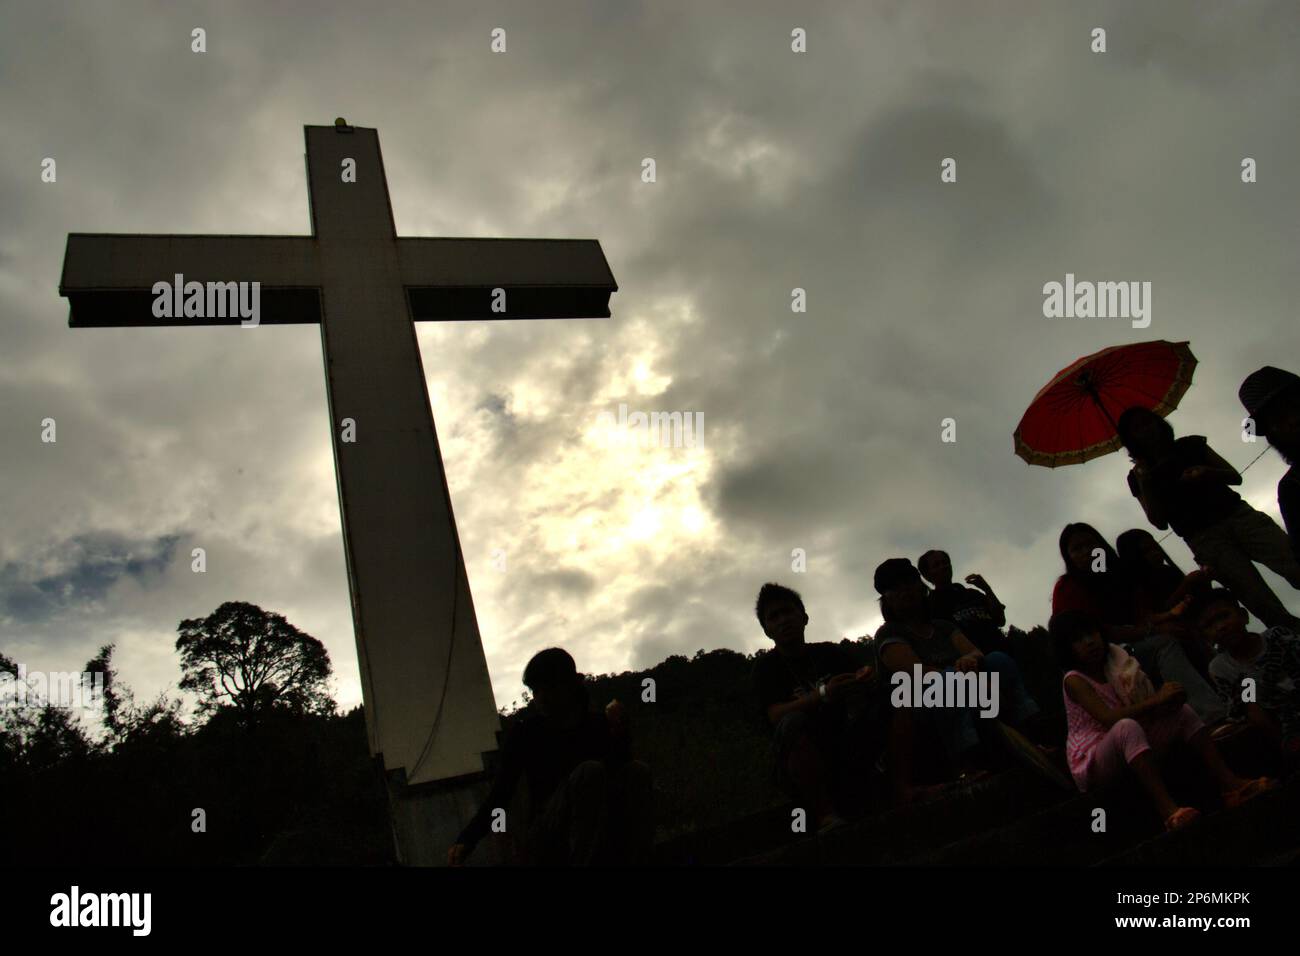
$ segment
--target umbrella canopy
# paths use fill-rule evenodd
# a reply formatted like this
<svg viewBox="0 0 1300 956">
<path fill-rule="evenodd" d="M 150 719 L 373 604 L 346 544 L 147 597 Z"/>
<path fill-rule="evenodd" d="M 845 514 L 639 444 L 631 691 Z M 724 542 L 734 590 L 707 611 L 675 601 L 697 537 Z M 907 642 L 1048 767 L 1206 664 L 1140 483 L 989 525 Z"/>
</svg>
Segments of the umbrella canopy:
<svg viewBox="0 0 1300 956">
<path fill-rule="evenodd" d="M 1031 402 L 1014 433 L 1015 453 L 1029 463 L 1049 467 L 1085 462 L 1118 449 L 1121 445 L 1115 423 L 1124 410 L 1139 405 L 1165 417 L 1174 410 L 1190 385 L 1197 361 L 1186 343 L 1160 340 L 1107 348 L 1080 359 L 1056 374 Z"/>
</svg>

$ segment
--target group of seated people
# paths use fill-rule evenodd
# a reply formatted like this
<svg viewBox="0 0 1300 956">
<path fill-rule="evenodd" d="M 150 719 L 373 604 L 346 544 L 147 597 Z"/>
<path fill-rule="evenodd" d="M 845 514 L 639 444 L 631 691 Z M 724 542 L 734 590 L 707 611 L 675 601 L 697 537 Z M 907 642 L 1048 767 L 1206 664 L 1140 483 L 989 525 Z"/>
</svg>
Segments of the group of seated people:
<svg viewBox="0 0 1300 956">
<path fill-rule="evenodd" d="M 1118 554 L 1092 526 L 1075 522 L 1059 536 L 1065 570 L 1055 584 L 1049 628 L 1054 659 L 1061 672 L 1065 727 L 1046 717 L 1028 691 L 1001 628 L 1004 608 L 980 575 L 968 575 L 969 589 L 952 583 L 948 554 L 930 550 L 914 566 L 905 558 L 888 559 L 878 567 L 874 579 L 885 621 L 871 642 L 878 666 L 856 666 L 838 644 L 804 642 L 808 615 L 799 594 L 776 583 L 762 586 L 755 613 L 775 647 L 756 662 L 754 683 L 772 730 L 779 774 L 822 831 L 844 823 L 845 783 L 872 774 L 896 805 L 940 795 L 955 781 L 970 779 L 1016 756 L 1042 770 L 1061 762 L 1077 790 L 1092 791 L 1132 775 L 1146 792 L 1169 830 L 1195 821 L 1200 811 L 1175 803 L 1160 772 L 1160 758 L 1179 742 L 1219 787 L 1226 807 L 1278 786 L 1274 777 L 1241 778 L 1224 761 L 1215 742 L 1249 727 L 1277 755 L 1277 767 L 1294 767 L 1300 752 L 1300 636 L 1284 624 L 1251 633 L 1248 613 L 1231 590 L 1213 585 L 1205 569 L 1183 575 L 1149 533 L 1136 528 L 1121 535 Z M 923 671 L 996 673 L 1001 700 L 995 720 L 984 720 L 970 701 L 928 708 L 892 707 L 882 678 L 914 672 L 918 664 Z M 928 785 L 918 786 L 917 763 L 929 764 Z"/>
<path fill-rule="evenodd" d="M 1161 774 L 1160 757 L 1181 742 L 1220 787 L 1227 807 L 1278 785 L 1273 778 L 1240 779 L 1221 758 L 1212 731 L 1233 723 L 1251 727 L 1292 765 L 1300 754 L 1300 636 L 1283 625 L 1258 633 L 1247 630 L 1248 614 L 1229 588 L 1213 587 L 1204 569 L 1184 575 L 1150 534 L 1137 528 L 1119 535 L 1117 551 L 1090 524 L 1074 523 L 1062 530 L 1060 544 L 1065 573 L 1056 581 L 1048 630 L 1062 681 L 1065 727 L 1048 716 L 1028 692 L 1006 635 L 1004 606 L 979 574 L 954 585 L 952 563 L 945 551 L 929 550 L 916 563 L 893 557 L 876 568 L 874 582 L 884 622 L 867 646 L 867 664 L 840 644 L 806 641 L 810 617 L 799 593 L 781 584 L 763 584 L 754 608 L 772 646 L 755 661 L 753 679 L 758 706 L 772 733 L 776 775 L 817 831 L 831 830 L 867 809 L 939 799 L 950 787 L 982 777 L 1017 756 L 1039 763 L 1060 762 L 1079 791 L 1094 791 L 1132 774 L 1171 830 L 1196 820 L 1197 809 L 1175 803 Z M 526 778 L 532 807 L 519 843 L 523 860 L 545 864 L 647 862 L 653 840 L 650 770 L 632 757 L 622 706 L 611 700 L 602 714 L 590 710 L 583 678 L 567 651 L 551 647 L 530 660 L 523 677 L 533 695 L 532 714 L 511 726 L 500 753 L 500 772 L 480 811 L 447 853 L 452 866 L 462 864 Z M 983 718 L 975 704 L 919 708 L 891 704 L 891 675 L 921 671 L 997 674 L 997 718 Z"/>
<path fill-rule="evenodd" d="M 1262 563 L 1300 589 L 1300 477 L 1293 466 L 1277 487 L 1286 532 L 1233 491 L 1243 477 L 1199 436 L 1177 437 L 1165 418 L 1148 408 L 1132 407 L 1118 417 L 1118 438 L 1133 462 L 1128 487 L 1152 525 L 1183 537 L 1200 567 L 1184 575 L 1150 533 L 1136 528 L 1118 536 L 1118 553 L 1092 525 L 1066 525 L 1058 542 L 1064 570 L 1053 591 L 1049 632 L 1062 681 L 1065 727 L 1054 726 L 1027 691 L 1003 633 L 1004 607 L 980 575 L 967 576 L 968 587 L 953 583 L 951 559 L 942 551 L 925 552 L 914 567 L 904 558 L 889 559 L 874 574 L 884 622 L 872 641 L 876 665 L 858 666 L 836 645 L 804 642 L 808 615 L 798 594 L 777 584 L 763 585 L 755 612 L 773 647 L 754 667 L 757 693 L 773 732 L 779 774 L 824 830 L 842 824 L 843 786 L 875 768 L 895 804 L 934 797 L 935 787 L 917 786 L 919 763 L 939 767 L 939 779 L 968 778 L 1009 752 L 1046 772 L 1064 743 L 1064 764 L 1079 791 L 1105 787 L 1131 774 L 1147 793 L 1169 830 L 1187 826 L 1200 812 L 1177 804 L 1167 790 L 1158 759 L 1180 741 L 1219 788 L 1229 808 L 1278 785 L 1273 777 L 1241 778 L 1225 763 L 1215 742 L 1244 725 L 1263 738 L 1285 768 L 1295 767 L 1300 748 L 1300 621 L 1285 607 L 1254 566 Z M 979 672 L 997 676 L 1001 700 L 997 720 L 981 720 L 973 707 L 901 708 L 888 706 L 882 678 L 916 671 Z M 1248 376 L 1238 393 L 1249 423 L 1290 465 L 1300 459 L 1300 375 L 1266 366 Z M 1262 634 L 1247 630 L 1250 611 L 1266 625 Z"/>
<path fill-rule="evenodd" d="M 1171 830 L 1192 823 L 1200 813 L 1173 800 L 1162 776 L 1160 758 L 1181 742 L 1223 792 L 1223 804 L 1230 807 L 1278 785 L 1272 777 L 1242 779 L 1223 761 L 1213 732 L 1247 726 L 1293 763 L 1300 750 L 1300 637 L 1284 626 L 1249 632 L 1247 612 L 1230 590 L 1212 586 L 1205 570 L 1182 574 L 1148 532 L 1136 529 L 1120 535 L 1118 552 L 1091 526 L 1075 522 L 1064 529 L 1059 542 L 1065 569 L 1054 589 L 1049 635 L 1062 678 L 1065 727 L 1044 713 L 1027 689 L 1005 633 L 1004 606 L 979 574 L 954 584 L 948 553 L 928 550 L 917 562 L 891 557 L 873 575 L 884 623 L 865 646 L 869 663 L 840 643 L 805 640 L 810 617 L 798 592 L 774 582 L 761 586 L 754 611 L 773 648 L 757 656 L 753 671 L 756 702 L 772 733 L 776 775 L 818 833 L 868 809 L 938 799 L 949 790 L 1021 757 L 1041 768 L 1058 763 L 1077 789 L 1090 792 L 1132 774 Z M 449 851 L 449 863 L 463 863 L 526 778 L 532 806 L 519 841 L 522 859 L 536 864 L 648 862 L 653 836 L 650 769 L 632 757 L 622 706 L 612 701 L 601 714 L 591 710 L 582 677 L 569 653 L 552 647 L 530 660 L 523 679 L 533 693 L 532 714 L 513 725 L 502 746 L 500 773 L 478 813 Z M 916 673 L 996 673 L 997 717 L 983 718 L 972 700 L 963 706 L 901 707 L 891 702 L 891 675 Z"/>
<path fill-rule="evenodd" d="M 1048 630 L 1061 683 L 1064 724 L 1046 714 L 1026 688 L 1014 651 L 1003 632 L 1005 609 L 983 577 L 973 574 L 957 585 L 949 555 L 941 551 L 883 561 L 873 575 L 883 620 L 862 661 L 840 644 L 806 641 L 809 615 L 798 592 L 774 582 L 760 587 L 754 613 L 773 647 L 754 662 L 753 682 L 762 717 L 772 732 L 776 774 L 819 832 L 835 828 L 863 807 L 931 800 L 1016 758 L 1087 793 L 1131 777 L 1140 784 L 1169 830 L 1194 823 L 1200 812 L 1173 799 L 1161 769 L 1164 755 L 1180 743 L 1231 807 L 1279 785 L 1274 777 L 1241 778 L 1223 759 L 1217 742 L 1244 727 L 1267 743 L 1282 769 L 1295 768 L 1300 751 L 1300 625 L 1253 567 L 1258 560 L 1300 588 L 1300 477 L 1288 472 L 1278 490 L 1287 533 L 1230 490 L 1242 477 L 1198 436 L 1176 437 L 1165 419 L 1136 407 L 1118 418 L 1118 433 L 1134 464 L 1128 485 L 1153 525 L 1181 535 L 1201 566 L 1185 575 L 1148 531 L 1132 528 L 1111 544 L 1090 524 L 1070 523 L 1058 538 L 1064 569 L 1054 588 Z M 532 804 L 521 839 L 525 860 L 541 863 L 644 862 L 654 834 L 649 769 L 631 757 L 623 708 L 612 701 L 601 715 L 590 711 L 583 680 L 569 654 L 553 647 L 532 658 L 523 679 L 534 695 L 529 715 L 512 727 L 501 749 L 501 770 L 482 808 L 449 850 L 449 863 L 462 865 L 526 779 Z M 1300 377 L 1268 366 L 1246 378 L 1239 397 L 1261 434 L 1291 462 L 1300 456 Z M 996 711 L 983 712 L 969 699 L 932 706 L 900 706 L 893 692 L 901 675 L 982 675 L 997 694 Z M 1263 633 L 1248 630 L 1249 610 L 1265 623 Z"/>
</svg>

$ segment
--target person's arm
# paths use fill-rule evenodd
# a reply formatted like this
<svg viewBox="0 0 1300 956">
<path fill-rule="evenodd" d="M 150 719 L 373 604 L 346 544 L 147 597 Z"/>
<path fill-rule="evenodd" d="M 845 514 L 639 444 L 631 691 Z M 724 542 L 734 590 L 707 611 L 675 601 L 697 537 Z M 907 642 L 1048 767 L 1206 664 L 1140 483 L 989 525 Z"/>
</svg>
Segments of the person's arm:
<svg viewBox="0 0 1300 956">
<path fill-rule="evenodd" d="M 1129 486 L 1132 493 L 1138 500 L 1149 522 L 1159 530 L 1165 530 L 1168 526 L 1164 505 L 1148 471 L 1140 466 L 1135 466 L 1129 476 Z"/>
<path fill-rule="evenodd" d="M 509 805 L 523 770 L 523 763 L 518 729 L 514 734 L 509 735 L 503 744 L 501 752 L 501 767 L 487 796 L 474 817 L 457 838 L 449 852 L 449 862 L 454 866 L 464 862 L 484 836 L 490 832 L 493 811 L 497 808 L 505 808 Z"/>
<path fill-rule="evenodd" d="M 1122 719 L 1131 718 L 1137 719 L 1169 707 L 1178 698 L 1185 695 L 1180 686 L 1172 682 L 1166 682 L 1159 690 L 1140 703 L 1114 709 L 1102 699 L 1087 680 L 1076 673 L 1065 678 L 1065 688 L 1070 697 L 1107 729 Z"/>
<path fill-rule="evenodd" d="M 1173 611 L 1196 591 L 1208 586 L 1212 582 L 1212 577 L 1207 571 L 1199 569 L 1186 574 L 1166 602 L 1168 606 L 1166 613 Z M 1181 615 L 1181 610 L 1176 616 Z"/>
<path fill-rule="evenodd" d="M 958 671 L 975 670 L 979 668 L 984 655 L 959 629 L 954 628 L 950 635 L 950 639 L 954 647 L 961 655 L 954 664 L 954 668 Z"/>
<path fill-rule="evenodd" d="M 986 607 L 995 625 L 1000 628 L 1006 625 L 1005 605 L 999 600 L 991 587 L 980 574 L 971 574 L 966 577 L 967 583 L 983 592 L 984 599 Z"/>
<path fill-rule="evenodd" d="M 930 665 L 923 664 L 913 650 L 905 643 L 900 641 L 886 645 L 880 652 L 882 661 L 891 673 L 900 672 L 911 674 L 915 665 L 921 664 L 924 672 L 941 672 L 941 669 Z"/>
<path fill-rule="evenodd" d="M 1231 485 L 1240 485 L 1242 481 L 1242 476 L 1230 463 L 1225 460 L 1206 444 L 1204 450 L 1205 463 L 1185 469 L 1180 479 L 1186 481 L 1212 483 L 1216 482 Z"/>
<path fill-rule="evenodd" d="M 800 711 L 810 712 L 820 707 L 823 702 L 819 692 L 814 691 L 795 698 L 789 701 L 773 703 L 767 707 L 766 712 L 769 721 L 774 727 L 788 714 Z"/>
</svg>

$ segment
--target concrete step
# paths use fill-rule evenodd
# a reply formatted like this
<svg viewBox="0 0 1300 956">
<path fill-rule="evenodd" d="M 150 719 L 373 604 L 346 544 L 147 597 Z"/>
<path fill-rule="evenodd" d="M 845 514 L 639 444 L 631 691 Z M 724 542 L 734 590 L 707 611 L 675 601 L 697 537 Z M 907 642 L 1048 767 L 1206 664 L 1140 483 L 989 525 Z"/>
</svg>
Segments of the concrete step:
<svg viewBox="0 0 1300 956">
<path fill-rule="evenodd" d="M 737 865 L 811 865 L 855 863 L 881 865 L 909 862 L 913 857 L 957 841 L 974 826 L 995 827 L 1008 824 L 1062 800 L 1064 795 L 1034 774 L 1018 768 L 991 776 L 980 783 L 959 789 L 940 802 L 896 809 L 870 816 L 825 835 L 802 835 L 781 845 L 736 859 Z M 781 822 L 788 834 L 789 827 L 788 813 Z"/>
<path fill-rule="evenodd" d="M 1292 865 L 1300 858 L 1300 774 L 1291 777 L 1280 790 L 1261 795 L 1234 809 L 1208 814 L 1194 825 L 1174 833 L 1162 833 L 1101 861 L 1104 866 L 1207 866 Z"/>
</svg>

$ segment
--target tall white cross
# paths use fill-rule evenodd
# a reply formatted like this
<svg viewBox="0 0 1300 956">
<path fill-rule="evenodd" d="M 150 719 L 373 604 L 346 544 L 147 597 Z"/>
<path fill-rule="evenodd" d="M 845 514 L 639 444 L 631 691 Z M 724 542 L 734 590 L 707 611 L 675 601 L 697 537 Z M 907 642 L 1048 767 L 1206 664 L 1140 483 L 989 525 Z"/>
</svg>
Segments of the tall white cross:
<svg viewBox="0 0 1300 956">
<path fill-rule="evenodd" d="M 70 301 L 70 327 L 238 325 L 240 315 L 156 318 L 153 310 L 155 283 L 183 275 L 186 282 L 260 282 L 261 324 L 319 322 L 355 633 L 371 753 L 406 787 L 482 773 L 484 753 L 495 750 L 498 719 L 462 555 L 412 320 L 574 318 L 607 318 L 615 280 L 597 240 L 400 238 L 396 234 L 376 129 L 336 126 L 305 126 L 312 236 L 69 234 L 59 292 Z M 454 801 L 456 817 L 473 809 L 464 798 Z M 354 422 L 354 434 L 344 431 L 344 419 Z"/>
</svg>

